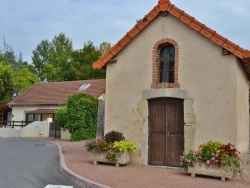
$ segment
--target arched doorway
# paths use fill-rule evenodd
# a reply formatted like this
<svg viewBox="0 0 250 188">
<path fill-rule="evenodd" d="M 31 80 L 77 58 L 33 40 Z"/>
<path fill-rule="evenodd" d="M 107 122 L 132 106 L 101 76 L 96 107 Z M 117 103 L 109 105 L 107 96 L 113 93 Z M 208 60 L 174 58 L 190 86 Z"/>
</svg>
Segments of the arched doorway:
<svg viewBox="0 0 250 188">
<path fill-rule="evenodd" d="M 179 159 L 180 155 L 182 155 L 184 150 L 184 110 L 183 105 L 184 101 L 183 99 L 169 98 L 158 98 L 149 100 L 149 157 L 149 165 L 170 166 L 180 166 Z"/>
</svg>

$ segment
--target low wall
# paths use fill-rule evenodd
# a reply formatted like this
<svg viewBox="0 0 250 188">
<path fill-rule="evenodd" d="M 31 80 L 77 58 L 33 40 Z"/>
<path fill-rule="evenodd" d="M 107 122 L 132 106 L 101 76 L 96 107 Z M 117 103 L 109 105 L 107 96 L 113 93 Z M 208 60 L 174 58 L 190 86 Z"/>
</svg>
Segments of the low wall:
<svg viewBox="0 0 250 188">
<path fill-rule="evenodd" d="M 21 137 L 21 129 L 6 128 L 0 128 L 0 137 Z"/>
<path fill-rule="evenodd" d="M 63 128 L 61 128 L 61 139 L 64 140 L 70 140 L 71 135 L 68 129 L 63 130 Z"/>
<path fill-rule="evenodd" d="M 50 120 L 46 120 L 44 121 L 35 121 L 28 125 L 22 128 L 23 129 L 17 128 L 0 128 L 0 137 L 49 137 L 49 126 Z"/>
</svg>

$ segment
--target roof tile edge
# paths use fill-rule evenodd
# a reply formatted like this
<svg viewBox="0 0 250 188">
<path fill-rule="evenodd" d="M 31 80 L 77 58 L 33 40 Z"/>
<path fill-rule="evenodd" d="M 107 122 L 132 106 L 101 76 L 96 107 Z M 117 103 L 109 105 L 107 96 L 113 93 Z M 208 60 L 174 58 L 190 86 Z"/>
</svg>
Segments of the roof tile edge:
<svg viewBox="0 0 250 188">
<path fill-rule="evenodd" d="M 115 45 L 103 56 L 97 61 L 93 63 L 93 68 L 97 69 L 101 69 L 105 68 L 107 63 L 116 55 L 128 44 L 132 41 L 134 37 L 138 35 L 141 31 L 149 25 L 151 21 L 155 19 L 161 12 L 168 12 L 172 15 L 204 36 L 220 46 L 246 62 L 250 62 L 250 51 L 242 48 L 237 45 L 229 40 L 220 35 L 213 30 L 197 20 L 177 7 L 175 5 L 171 4 L 169 0 L 159 0 L 157 5 L 141 20 Z"/>
</svg>

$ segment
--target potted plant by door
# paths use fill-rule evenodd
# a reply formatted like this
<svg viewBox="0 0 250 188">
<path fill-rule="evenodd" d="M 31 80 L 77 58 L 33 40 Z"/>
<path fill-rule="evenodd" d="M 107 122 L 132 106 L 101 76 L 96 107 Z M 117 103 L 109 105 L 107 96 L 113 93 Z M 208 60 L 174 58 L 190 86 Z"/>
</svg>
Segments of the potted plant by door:
<svg viewBox="0 0 250 188">
<path fill-rule="evenodd" d="M 120 166 L 120 164 L 127 164 L 130 160 L 130 152 L 135 152 L 136 150 L 136 145 L 132 142 L 128 140 L 125 140 L 125 138 L 122 133 L 121 133 L 117 131 L 112 131 L 105 134 L 104 138 L 87 142 L 85 146 L 88 152 L 90 152 L 90 159 L 94 164 L 98 164 L 98 162 L 111 163 L 116 164 L 116 166 Z"/>
<path fill-rule="evenodd" d="M 216 142 L 211 140 L 206 143 L 202 144 L 198 147 L 198 151 L 190 151 L 186 154 L 184 156 L 180 156 L 181 166 L 193 177 L 197 174 L 205 175 L 209 176 L 220 177 L 223 182 L 227 179 L 240 175 L 242 172 L 242 161 L 240 157 L 240 152 L 235 148 L 233 144 L 228 144 L 226 145 L 220 142 Z"/>
</svg>

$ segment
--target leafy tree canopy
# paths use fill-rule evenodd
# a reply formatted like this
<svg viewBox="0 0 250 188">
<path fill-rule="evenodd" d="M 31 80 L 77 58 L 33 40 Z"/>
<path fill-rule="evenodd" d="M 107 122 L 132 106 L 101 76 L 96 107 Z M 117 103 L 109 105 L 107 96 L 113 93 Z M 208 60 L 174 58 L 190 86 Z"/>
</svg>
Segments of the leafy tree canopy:
<svg viewBox="0 0 250 188">
<path fill-rule="evenodd" d="M 4 65 L 1 61 L 0 64 L 0 104 L 5 104 L 11 100 L 14 93 L 14 87 L 13 72 L 10 66 L 8 65 Z"/>
<path fill-rule="evenodd" d="M 18 95 L 25 90 L 35 83 L 39 81 L 36 74 L 35 75 L 34 67 L 26 62 L 23 62 L 22 57 L 22 53 L 18 54 L 17 56 L 11 46 L 9 46 L 6 42 L 4 37 L 3 40 L 3 44 L 0 48 L 0 104 L 5 104 L 9 102 L 14 97 Z"/>
<path fill-rule="evenodd" d="M 99 47 L 95 47 L 91 40 L 84 44 L 82 49 L 74 50 L 72 42 L 64 33 L 60 33 L 59 35 L 54 37 L 52 41 L 44 40 L 39 43 L 36 48 L 32 53 L 32 64 L 34 67 L 40 81 L 67 81 L 89 79 L 94 79 L 105 78 L 105 70 L 97 70 L 93 69 L 92 64 L 97 60 L 106 52 L 110 49 L 111 45 L 107 42 L 103 42 Z"/>
<path fill-rule="evenodd" d="M 17 96 L 34 84 L 38 82 L 39 82 L 37 75 L 34 74 L 30 72 L 28 68 L 23 68 L 17 71 L 13 74 L 15 79 L 13 79 L 14 81 L 14 96 Z"/>
<path fill-rule="evenodd" d="M 75 80 L 98 79 L 105 78 L 106 74 L 105 70 L 99 70 L 93 69 L 92 64 L 99 59 L 101 55 L 105 54 L 111 47 L 110 43 L 104 42 L 98 46 L 94 46 L 93 42 L 89 41 L 83 45 L 82 49 L 74 50 L 72 40 L 67 37 L 64 33 L 61 33 L 52 39 L 52 41 L 46 40 L 42 40 L 32 52 L 32 64 L 22 60 L 22 55 L 21 51 L 17 56 L 12 47 L 6 43 L 5 38 L 3 38 L 3 43 L 0 47 L 1 76 L 0 101 L 2 104 L 9 102 L 12 98 L 17 96 L 36 82 L 53 81 L 71 81 Z"/>
</svg>

